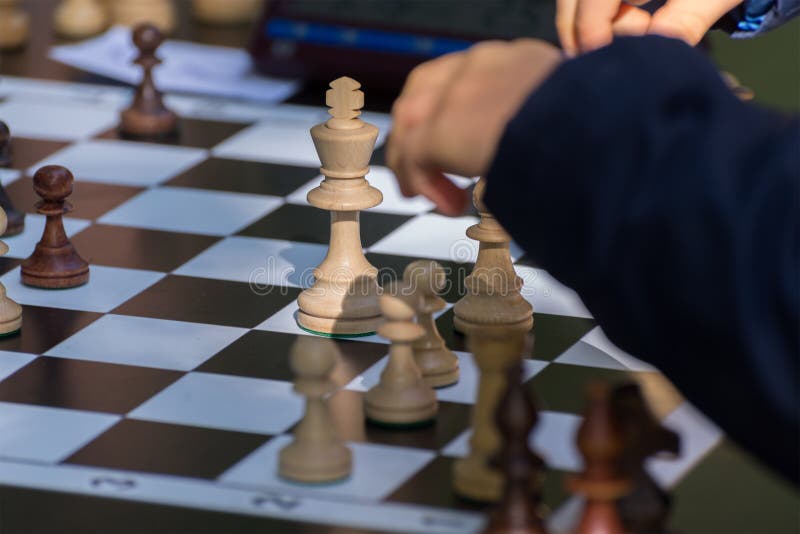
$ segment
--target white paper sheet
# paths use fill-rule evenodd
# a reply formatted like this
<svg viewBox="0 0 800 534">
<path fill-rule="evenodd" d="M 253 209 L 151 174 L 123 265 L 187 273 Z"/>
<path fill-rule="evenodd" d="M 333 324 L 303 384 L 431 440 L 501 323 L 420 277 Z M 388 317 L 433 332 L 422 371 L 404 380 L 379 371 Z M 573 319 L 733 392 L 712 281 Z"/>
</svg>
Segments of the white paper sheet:
<svg viewBox="0 0 800 534">
<path fill-rule="evenodd" d="M 253 72 L 250 57 L 241 49 L 205 45 L 181 41 L 167 40 L 158 48 L 158 56 L 165 62 L 154 70 L 154 77 L 159 88 L 163 91 L 192 93 L 255 100 L 272 103 L 284 100 L 296 92 L 300 86 L 298 81 L 266 77 Z M 131 63 L 137 55 L 137 51 L 131 40 L 130 29 L 116 25 L 100 36 L 80 43 L 53 47 L 49 54 L 51 58 L 74 67 L 135 85 L 141 78 L 141 68 Z"/>
</svg>

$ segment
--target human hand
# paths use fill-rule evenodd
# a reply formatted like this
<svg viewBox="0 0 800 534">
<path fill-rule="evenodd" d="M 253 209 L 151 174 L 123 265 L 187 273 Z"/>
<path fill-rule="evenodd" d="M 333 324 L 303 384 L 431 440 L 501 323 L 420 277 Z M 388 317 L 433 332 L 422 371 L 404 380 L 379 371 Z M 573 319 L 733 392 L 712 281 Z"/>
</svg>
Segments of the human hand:
<svg viewBox="0 0 800 534">
<path fill-rule="evenodd" d="M 647 4 L 651 0 L 557 0 L 556 25 L 562 46 L 568 55 L 574 55 L 596 49 L 609 44 L 615 35 L 633 35 L 656 34 L 681 39 L 692 45 L 697 44 L 714 23 L 729 11 L 740 4 L 743 0 L 669 0 L 652 15 L 639 7 Z"/>
<path fill-rule="evenodd" d="M 451 215 L 461 214 L 468 200 L 466 194 L 445 177 L 444 172 L 470 176 L 482 175 L 488 170 L 507 122 L 511 119 L 529 94 L 542 83 L 562 60 L 561 51 L 545 42 L 531 39 L 521 39 L 512 42 L 490 41 L 477 44 L 467 51 L 450 54 L 422 64 L 413 70 L 392 109 L 393 127 L 387 143 L 387 164 L 396 174 L 402 193 L 407 196 L 421 194 L 433 201 L 441 212 Z"/>
</svg>

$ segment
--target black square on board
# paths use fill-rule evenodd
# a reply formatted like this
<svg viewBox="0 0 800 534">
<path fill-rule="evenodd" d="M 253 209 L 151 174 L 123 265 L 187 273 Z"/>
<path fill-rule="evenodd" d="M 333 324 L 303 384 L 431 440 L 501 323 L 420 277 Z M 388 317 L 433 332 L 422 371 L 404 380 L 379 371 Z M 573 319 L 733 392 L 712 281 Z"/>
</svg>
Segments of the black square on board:
<svg viewBox="0 0 800 534">
<path fill-rule="evenodd" d="M 23 324 L 20 332 L 10 336 L 0 337 L 0 350 L 3 350 L 41 354 L 90 324 L 103 315 L 99 313 L 27 305 L 23 305 Z"/>
<path fill-rule="evenodd" d="M 0 383 L 0 401 L 40 405 L 79 410 L 124 414 L 132 410 L 182 376 L 181 372 L 142 367 L 55 357 L 39 357 L 26 365 Z"/>
<path fill-rule="evenodd" d="M 529 389 L 538 401 L 538 409 L 576 414 L 584 414 L 586 387 L 591 381 L 598 381 L 610 384 L 616 384 L 632 380 L 635 373 L 628 371 L 568 364 L 552 363 L 525 383 L 525 387 Z"/>
<path fill-rule="evenodd" d="M 94 224 L 71 238 L 72 243 L 84 258 L 92 264 L 167 272 L 173 271 L 218 241 L 220 237 L 101 224 Z"/>
<path fill-rule="evenodd" d="M 113 313 L 138 316 L 236 327 L 253 328 L 297 298 L 301 290 L 297 288 L 274 286 L 271 291 L 256 293 L 247 283 L 173 275 L 167 275 L 166 277 L 116 308 Z"/>
<path fill-rule="evenodd" d="M 83 181 L 77 175 L 72 194 L 69 198 L 69 202 L 74 206 L 74 210 L 70 212 L 70 216 L 86 219 L 96 219 L 141 192 L 144 188 Z M 40 199 L 33 189 L 33 180 L 29 177 L 24 177 L 13 182 L 6 188 L 15 206 L 20 210 L 29 213 L 37 213 L 35 206 Z"/>
<path fill-rule="evenodd" d="M 264 195 L 287 196 L 320 174 L 318 168 L 295 166 L 280 164 L 212 157 L 189 169 L 169 181 L 166 185 Z"/>
<path fill-rule="evenodd" d="M 439 402 L 439 410 L 433 422 L 424 426 L 412 427 L 386 427 L 365 421 L 363 410 L 363 392 L 348 390 L 340 390 L 329 399 L 329 407 L 339 435 L 344 440 L 432 450 L 438 450 L 444 447 L 469 427 L 471 409 L 471 405 L 444 401 Z"/>
<path fill-rule="evenodd" d="M 298 336 L 285 333 L 253 330 L 238 339 L 198 367 L 198 371 L 284 381 L 293 381 L 296 377 L 290 367 L 289 358 L 292 346 Z M 336 347 L 340 359 L 332 373 L 331 379 L 341 388 L 387 354 L 388 346 L 382 343 L 342 340 L 330 340 Z"/>
<path fill-rule="evenodd" d="M 388 281 L 403 278 L 405 268 L 414 261 L 425 258 L 403 256 L 370 252 L 366 254 L 367 260 L 378 269 L 378 277 L 380 285 L 385 286 Z M 445 272 L 446 284 L 441 296 L 448 302 L 454 303 L 462 297 L 465 293 L 464 279 L 472 272 L 473 263 L 462 263 L 451 261 L 436 260 L 443 268 Z"/>
<path fill-rule="evenodd" d="M 330 212 L 312 206 L 291 204 L 285 204 L 239 232 L 239 235 L 323 244 L 329 244 L 331 220 Z M 403 215 L 382 213 L 373 211 L 362 211 L 360 214 L 362 246 L 369 247 L 414 217 Z"/>
<path fill-rule="evenodd" d="M 248 126 L 250 124 L 180 117 L 178 121 L 178 128 L 176 133 L 157 139 L 152 139 L 133 137 L 122 134 L 118 128 L 111 128 L 95 137 L 103 139 L 121 139 L 142 142 L 153 142 L 161 144 L 169 144 L 181 146 L 210 149 Z"/>
<path fill-rule="evenodd" d="M 68 458 L 66 463 L 209 479 L 215 478 L 268 440 L 268 436 L 163 423 L 124 419 Z"/>
<path fill-rule="evenodd" d="M 33 139 L 15 136 L 12 130 L 11 157 L 11 168 L 24 170 L 61 149 L 66 147 L 70 143 L 49 140 Z"/>
<path fill-rule="evenodd" d="M 533 359 L 551 361 L 563 353 L 570 347 L 576 343 L 590 330 L 596 325 L 593 319 L 538 313 L 534 313 L 534 338 Z M 438 328 L 448 347 L 452 350 L 464 351 L 468 350 L 466 336 L 454 329 L 454 310 L 451 308 L 436 319 Z"/>
</svg>

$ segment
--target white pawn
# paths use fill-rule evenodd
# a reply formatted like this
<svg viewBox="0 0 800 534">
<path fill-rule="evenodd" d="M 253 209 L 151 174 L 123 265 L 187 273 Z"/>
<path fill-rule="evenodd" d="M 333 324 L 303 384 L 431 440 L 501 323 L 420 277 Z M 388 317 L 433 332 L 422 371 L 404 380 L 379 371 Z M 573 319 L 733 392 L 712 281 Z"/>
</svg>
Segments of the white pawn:
<svg viewBox="0 0 800 534">
<path fill-rule="evenodd" d="M 424 328 L 413 322 L 415 309 L 407 295 L 407 287 L 393 284 L 385 289 L 379 300 L 381 310 L 386 322 L 379 327 L 378 334 L 392 342 L 387 363 L 380 377 L 379 383 L 370 389 L 364 396 L 364 408 L 366 417 L 373 422 L 390 425 L 415 425 L 429 422 L 436 416 L 438 405 L 435 391 L 423 380 L 420 370 L 415 362 L 411 343 L 424 335 Z"/>
<path fill-rule="evenodd" d="M 169 34 L 174 30 L 176 22 L 175 7 L 171 0 L 114 0 L 110 3 L 112 23 L 132 27 L 144 23 L 154 24 L 163 34 Z"/>
<path fill-rule="evenodd" d="M 0 336 L 10 335 L 20 330 L 22 323 L 22 309 L 20 305 L 7 296 L 5 286 L 0 282 Z M 0 206 L 0 236 L 5 232 L 7 225 L 7 217 L 5 212 Z M 5 255 L 9 249 L 7 245 L 2 241 L 0 241 L 0 256 Z"/>
<path fill-rule="evenodd" d="M 414 357 L 425 381 L 432 387 L 441 387 L 451 385 L 459 380 L 459 362 L 455 354 L 448 349 L 437 328 L 433 314 L 444 309 L 447 303 L 439 295 L 446 285 L 445 271 L 438 262 L 430 260 L 418 260 L 408 265 L 404 272 L 404 282 L 409 285 L 414 295 L 417 323 L 425 329 L 424 335 L 413 343 Z"/>
<path fill-rule="evenodd" d="M 300 336 L 292 347 L 290 358 L 291 366 L 297 377 L 294 383 L 294 390 L 306 397 L 306 410 L 302 419 L 295 429 L 293 442 L 282 449 L 279 456 L 279 473 L 282 477 L 301 482 L 315 483 L 336 481 L 350 475 L 352 463 L 351 450 L 339 439 L 333 425 L 327 401 L 328 396 L 336 390 L 336 384 L 329 378 L 337 362 L 337 350 L 331 339 L 316 337 Z"/>
<path fill-rule="evenodd" d="M 30 16 L 19 8 L 17 0 L 0 0 L 0 50 L 14 49 L 23 45 L 27 42 L 29 34 Z"/>
<path fill-rule="evenodd" d="M 54 15 L 54 25 L 58 34 L 66 38 L 77 39 L 93 36 L 103 31 L 108 23 L 107 13 L 104 6 L 100 4 L 99 0 L 63 0 L 56 9 Z"/>
</svg>

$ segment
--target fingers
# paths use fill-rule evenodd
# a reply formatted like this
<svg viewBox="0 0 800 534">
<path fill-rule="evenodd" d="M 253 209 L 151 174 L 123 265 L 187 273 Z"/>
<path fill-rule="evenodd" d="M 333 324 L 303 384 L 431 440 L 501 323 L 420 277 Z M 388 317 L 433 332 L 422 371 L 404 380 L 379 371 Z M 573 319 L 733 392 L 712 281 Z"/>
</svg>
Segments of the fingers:
<svg viewBox="0 0 800 534">
<path fill-rule="evenodd" d="M 410 193 L 405 196 L 421 195 L 427 198 L 436 205 L 437 209 L 443 214 L 453 216 L 462 214 L 465 208 L 467 200 L 467 195 L 444 175 L 435 164 L 425 159 L 429 155 L 426 150 L 431 144 L 431 131 L 424 126 L 411 131 L 405 145 L 405 152 L 398 162 L 398 167 L 393 169 L 401 184 L 405 184 Z"/>
<path fill-rule="evenodd" d="M 647 11 L 631 5 L 623 4 L 612 24 L 612 28 L 614 35 L 627 36 L 634 36 L 646 34 L 650 25 L 651 17 Z"/>
<path fill-rule="evenodd" d="M 408 173 L 404 172 L 403 154 L 407 152 L 409 134 L 419 125 L 430 121 L 436 105 L 445 86 L 463 61 L 463 54 L 449 54 L 418 66 L 411 72 L 400 95 L 393 105 L 392 112 L 393 122 L 392 131 L 387 141 L 386 154 L 387 164 L 397 176 L 401 191 L 406 197 L 420 194 L 418 182 L 411 182 L 408 178 Z"/>
<path fill-rule="evenodd" d="M 612 24 L 620 8 L 621 0 L 579 0 L 576 9 L 574 26 L 575 38 L 577 45 L 581 52 L 586 52 L 600 48 L 612 42 L 613 38 Z"/>
<path fill-rule="evenodd" d="M 704 1 L 688 0 L 670 0 L 654 14 L 647 32 L 681 39 L 692 45 L 697 44 L 714 23 L 729 11 L 741 3 L 741 0 L 708 0 Z"/>
<path fill-rule="evenodd" d="M 559 38 L 562 48 L 567 55 L 571 57 L 577 55 L 578 51 L 577 42 L 575 38 L 574 24 L 578 0 L 557 0 L 556 9 L 556 16 L 555 23 Z"/>
</svg>

